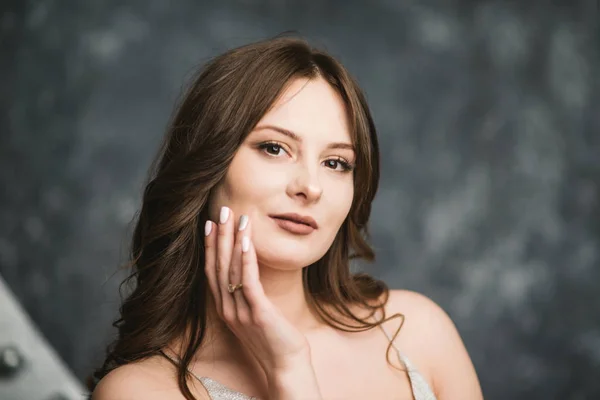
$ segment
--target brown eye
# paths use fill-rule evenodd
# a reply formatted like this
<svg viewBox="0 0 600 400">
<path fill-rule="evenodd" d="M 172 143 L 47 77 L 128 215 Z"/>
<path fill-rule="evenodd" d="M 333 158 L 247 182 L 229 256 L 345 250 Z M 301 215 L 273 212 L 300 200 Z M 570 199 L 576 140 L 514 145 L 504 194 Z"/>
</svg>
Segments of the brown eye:
<svg viewBox="0 0 600 400">
<path fill-rule="evenodd" d="M 352 170 L 353 168 L 354 167 L 347 162 L 342 159 L 329 159 L 324 162 L 326 167 L 330 168 L 336 171 L 343 172 L 348 172 Z"/>
<path fill-rule="evenodd" d="M 336 169 L 339 163 L 337 160 L 327 160 L 326 162 L 327 166 L 331 168 Z"/>
<path fill-rule="evenodd" d="M 281 148 L 279 145 L 271 144 L 269 145 L 268 145 L 266 149 L 269 154 L 278 155 L 281 149 Z"/>
<path fill-rule="evenodd" d="M 277 156 L 281 155 L 283 150 L 282 146 L 281 146 L 276 143 L 271 143 L 273 142 L 269 143 L 263 143 L 259 145 L 259 148 L 263 151 L 272 156 Z"/>
</svg>

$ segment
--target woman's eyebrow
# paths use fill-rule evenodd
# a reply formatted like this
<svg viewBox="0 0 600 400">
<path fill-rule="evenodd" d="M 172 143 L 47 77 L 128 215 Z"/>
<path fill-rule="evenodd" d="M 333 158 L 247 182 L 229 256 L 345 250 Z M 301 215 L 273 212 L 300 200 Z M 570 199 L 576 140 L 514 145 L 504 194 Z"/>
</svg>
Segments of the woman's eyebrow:
<svg viewBox="0 0 600 400">
<path fill-rule="evenodd" d="M 266 129 L 275 131 L 287 136 L 293 140 L 300 143 L 302 142 L 302 138 L 297 134 L 287 129 L 272 125 L 262 125 L 255 128 L 256 131 L 260 130 L 264 130 Z M 328 144 L 327 148 L 334 149 L 346 149 L 350 150 L 355 151 L 354 147 L 351 143 L 339 142 L 333 142 Z"/>
</svg>

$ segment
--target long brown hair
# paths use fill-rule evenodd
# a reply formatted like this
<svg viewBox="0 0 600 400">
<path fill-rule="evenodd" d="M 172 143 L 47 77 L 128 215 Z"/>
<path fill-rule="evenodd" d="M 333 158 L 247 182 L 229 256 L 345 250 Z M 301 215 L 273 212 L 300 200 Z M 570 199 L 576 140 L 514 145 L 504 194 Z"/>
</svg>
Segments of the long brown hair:
<svg viewBox="0 0 600 400">
<path fill-rule="evenodd" d="M 349 213 L 330 248 L 321 259 L 303 270 L 303 283 L 310 305 L 319 317 L 331 326 L 349 332 L 366 331 L 385 321 L 385 308 L 389 294 L 386 284 L 364 273 L 350 273 L 350 258 L 358 258 L 372 261 L 375 254 L 367 242 L 367 224 L 379 179 L 379 153 L 375 127 L 363 93 L 344 67 L 326 52 L 312 48 L 304 39 L 281 34 L 274 38 L 250 44 L 228 51 L 207 63 L 185 94 L 170 125 L 161 150 L 151 171 L 133 235 L 130 264 L 131 274 L 123 283 L 132 284 L 133 289 L 123 302 L 120 309 L 121 317 L 112 324 L 118 329 L 118 338 L 108 347 L 105 361 L 88 383 L 92 392 L 100 378 L 119 366 L 159 354 L 172 341 L 187 335 L 178 366 L 178 385 L 186 399 L 195 399 L 186 384 L 190 376 L 187 370 L 192 358 L 203 342 L 207 320 L 207 296 L 211 296 L 204 272 L 204 248 L 203 225 L 207 218 L 208 200 L 212 190 L 224 177 L 237 149 L 291 81 L 297 78 L 323 78 L 336 90 L 345 104 L 352 140 L 357 150 L 354 174 L 354 199 Z M 350 306 L 359 306 L 370 311 L 368 318 L 356 316 Z M 376 323 L 368 320 L 379 309 L 384 317 Z M 389 363 L 390 342 L 386 356 Z"/>
</svg>

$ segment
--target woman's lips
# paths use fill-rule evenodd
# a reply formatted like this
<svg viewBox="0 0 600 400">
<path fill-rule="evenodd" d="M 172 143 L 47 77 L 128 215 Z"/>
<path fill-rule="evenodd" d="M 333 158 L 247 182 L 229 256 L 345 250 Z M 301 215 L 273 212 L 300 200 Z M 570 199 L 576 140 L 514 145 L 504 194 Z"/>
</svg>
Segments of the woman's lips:
<svg viewBox="0 0 600 400">
<path fill-rule="evenodd" d="M 275 217 L 271 217 L 276 223 L 279 227 L 289 232 L 296 234 L 303 235 L 307 235 L 311 233 L 316 229 L 308 225 L 280 218 Z"/>
</svg>

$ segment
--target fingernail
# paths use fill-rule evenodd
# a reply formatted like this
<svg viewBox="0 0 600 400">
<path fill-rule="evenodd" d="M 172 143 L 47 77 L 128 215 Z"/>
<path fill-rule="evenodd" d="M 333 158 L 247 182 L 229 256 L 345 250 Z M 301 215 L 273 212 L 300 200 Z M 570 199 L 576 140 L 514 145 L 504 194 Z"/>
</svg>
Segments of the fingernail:
<svg viewBox="0 0 600 400">
<path fill-rule="evenodd" d="M 243 215 L 240 217 L 239 226 L 239 231 L 241 231 L 245 229 L 248 223 L 249 219 L 247 215 Z"/>
<path fill-rule="evenodd" d="M 220 211 L 220 223 L 222 224 L 226 223 L 229 215 L 229 208 L 223 206 Z"/>
<path fill-rule="evenodd" d="M 211 233 L 212 229 L 212 225 L 211 221 L 207 220 L 205 224 L 205 236 L 207 236 Z"/>
<path fill-rule="evenodd" d="M 242 240 L 242 252 L 246 252 L 249 250 L 250 242 L 249 238 L 246 236 L 244 236 Z"/>
</svg>

